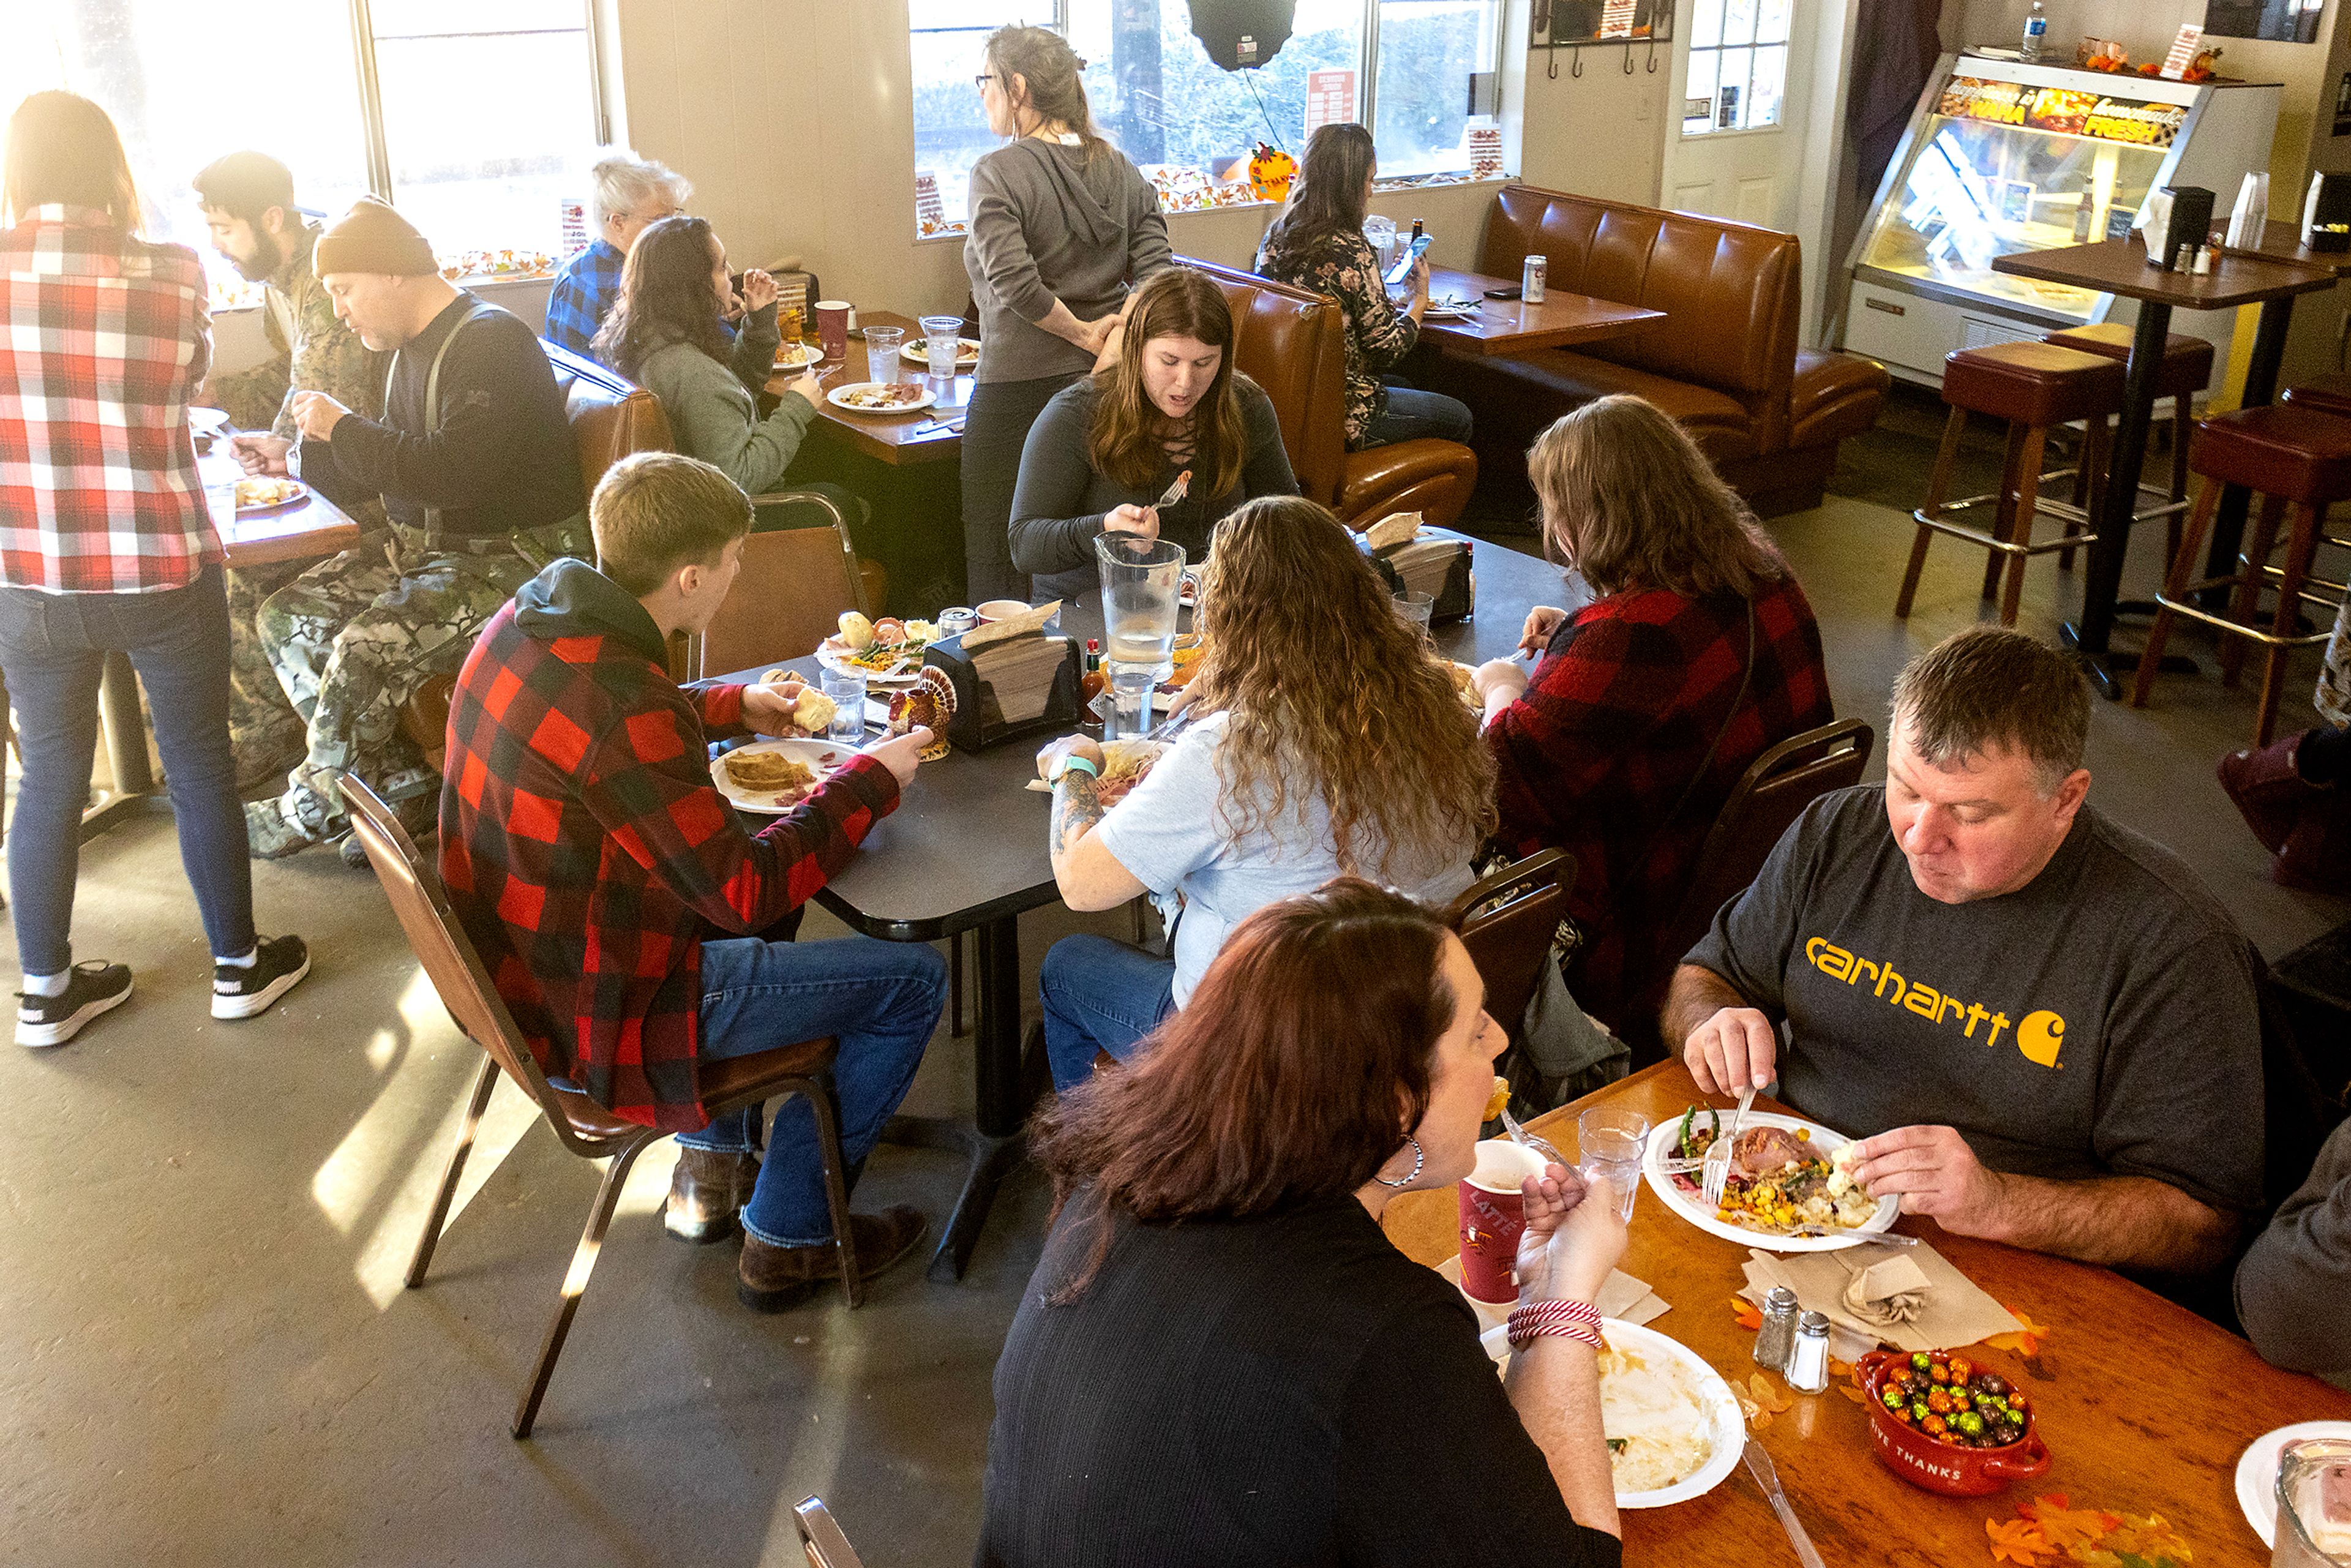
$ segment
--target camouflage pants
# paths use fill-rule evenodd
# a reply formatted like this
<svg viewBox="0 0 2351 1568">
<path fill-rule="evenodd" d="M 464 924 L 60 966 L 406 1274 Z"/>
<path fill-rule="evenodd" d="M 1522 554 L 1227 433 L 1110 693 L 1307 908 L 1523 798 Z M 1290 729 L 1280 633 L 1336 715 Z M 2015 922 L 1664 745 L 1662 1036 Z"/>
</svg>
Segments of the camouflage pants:
<svg viewBox="0 0 2351 1568">
<path fill-rule="evenodd" d="M 584 524 L 573 522 L 483 542 L 431 541 L 420 531 L 394 523 L 388 544 L 372 551 L 359 547 L 310 567 L 264 602 L 257 626 L 284 695 L 307 725 L 305 755 L 291 770 L 278 805 L 287 822 L 315 841 L 336 837 L 345 827 L 334 777 L 347 771 L 362 779 L 389 802 L 438 791 L 439 778 L 399 728 L 402 706 L 433 676 L 455 673 L 488 617 L 543 566 L 564 554 L 593 559 Z"/>
<path fill-rule="evenodd" d="M 228 570 L 225 575 L 230 618 L 231 679 L 230 735 L 240 794 L 282 780 L 306 754 L 306 727 L 287 698 L 256 625 L 265 600 L 294 580 L 311 562 L 298 560 Z"/>
</svg>

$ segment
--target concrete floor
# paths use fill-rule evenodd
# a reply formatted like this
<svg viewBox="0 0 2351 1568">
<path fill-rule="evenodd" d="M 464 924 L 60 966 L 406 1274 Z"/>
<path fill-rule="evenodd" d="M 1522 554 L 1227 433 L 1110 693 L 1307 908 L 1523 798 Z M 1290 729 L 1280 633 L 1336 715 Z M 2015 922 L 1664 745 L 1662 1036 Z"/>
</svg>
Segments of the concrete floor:
<svg viewBox="0 0 2351 1568">
<path fill-rule="evenodd" d="M 636 1171 L 531 1444 L 505 1432 L 595 1182 L 502 1086 L 429 1284 L 403 1291 L 399 1280 L 477 1057 L 424 986 L 371 880 L 319 854 L 256 870 L 264 928 L 303 932 L 319 954 L 315 976 L 264 1019 L 226 1026 L 205 1016 L 206 962 L 165 820 L 138 820 L 84 851 L 79 951 L 131 963 L 140 994 L 63 1050 L 0 1051 L 0 1103 L 16 1105 L 0 1173 L 0 1562 L 66 1568 L 101 1564 L 799 1564 L 789 1505 L 821 1492 L 873 1565 L 967 1563 L 977 1528 L 994 1358 L 1037 1251 L 1047 1197 L 1031 1171 L 1008 1181 L 965 1282 L 937 1286 L 910 1264 L 879 1281 L 854 1315 L 829 1298 L 780 1318 L 754 1318 L 734 1303 L 732 1249 L 671 1243 L 653 1219 L 674 1156 L 664 1144 Z M 2183 854 L 2273 956 L 2350 917 L 2351 904 L 2280 890 L 2212 779 L 2211 760 L 2250 733 L 2250 699 L 2207 676 L 2166 678 L 2150 711 L 2096 704 L 2091 747 L 2095 800 Z M 1887 684 L 1905 658 L 1979 615 L 1980 553 L 1938 541 L 1912 620 L 1889 615 L 1911 528 L 1899 510 L 1841 497 L 1773 526 L 1821 614 L 1839 711 L 1880 719 Z M 884 1145 L 870 1164 L 860 1206 L 905 1200 L 943 1218 L 960 1176 L 949 1156 Z M 940 1035 L 907 1108 L 936 1113 L 968 1109 L 970 1046 Z M 1913 466 L 1899 418 L 1851 463 L 1840 485 L 1890 502 Z M 2032 565 L 2022 624 L 2046 636 L 2075 589 L 2046 558 Z M 1063 930 L 1123 926 L 1050 910 L 1023 920 L 1027 967 Z M 2307 721 L 2304 654 L 2285 722 Z M 2142 540 L 2131 580 L 2151 581 L 2156 547 Z M 838 931 L 820 911 L 804 936 Z"/>
</svg>

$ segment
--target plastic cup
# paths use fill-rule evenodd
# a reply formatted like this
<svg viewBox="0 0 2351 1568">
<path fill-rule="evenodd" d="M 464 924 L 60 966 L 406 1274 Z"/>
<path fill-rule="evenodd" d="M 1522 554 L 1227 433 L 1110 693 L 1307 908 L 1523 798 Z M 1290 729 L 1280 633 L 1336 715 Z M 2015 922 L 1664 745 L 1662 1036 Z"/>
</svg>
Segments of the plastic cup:
<svg viewBox="0 0 2351 1568">
<path fill-rule="evenodd" d="M 1426 637 L 1431 631 L 1434 597 L 1426 592 L 1410 591 L 1395 595 L 1394 601 L 1398 614 L 1419 630 Z"/>
<path fill-rule="evenodd" d="M 1620 1218 L 1629 1223 L 1641 1182 L 1641 1168 L 1651 1127 L 1647 1118 L 1636 1113 L 1611 1107 L 1593 1107 L 1578 1114 L 1579 1168 L 1588 1180 L 1607 1180 L 1618 1205 Z"/>
<path fill-rule="evenodd" d="M 961 319 L 954 316 L 934 315 L 920 318 L 929 373 L 938 378 L 951 378 L 956 373 L 960 345 Z"/>
<path fill-rule="evenodd" d="M 903 328 L 875 326 L 865 328 L 869 378 L 875 382 L 891 383 L 900 381 L 899 348 L 904 335 Z"/>
<path fill-rule="evenodd" d="M 1494 1303 L 1514 1301 L 1518 1292 L 1513 1274 L 1519 1242 L 1525 1228 L 1522 1185 L 1526 1176 L 1541 1175 L 1543 1161 L 1536 1152 L 1509 1140 L 1484 1140 L 1476 1145 L 1478 1162 L 1470 1176 L 1458 1184 L 1461 1288 L 1475 1300 Z"/>
<path fill-rule="evenodd" d="M 837 706 L 827 729 L 827 737 L 834 742 L 853 745 L 862 742 L 866 725 L 867 675 L 857 670 L 837 670 L 828 667 L 821 672 L 821 693 Z"/>
<path fill-rule="evenodd" d="M 819 340 L 823 355 L 827 360 L 841 361 L 846 358 L 848 328 L 852 308 L 848 301 L 818 301 L 813 308 Z"/>
</svg>

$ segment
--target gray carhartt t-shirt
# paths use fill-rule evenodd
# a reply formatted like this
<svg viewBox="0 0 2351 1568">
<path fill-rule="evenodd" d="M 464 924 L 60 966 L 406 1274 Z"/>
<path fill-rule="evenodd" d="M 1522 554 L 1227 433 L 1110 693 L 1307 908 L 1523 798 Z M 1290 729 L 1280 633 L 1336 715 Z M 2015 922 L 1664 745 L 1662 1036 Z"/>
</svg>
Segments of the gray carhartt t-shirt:
<svg viewBox="0 0 2351 1568">
<path fill-rule="evenodd" d="M 2259 1021 L 2250 948 L 2220 906 L 2176 857 L 2085 804 L 2052 862 L 2021 891 L 1954 905 L 1919 893 L 1886 817 L 1884 787 L 1862 787 L 1824 795 L 1782 838 L 1752 887 L 1728 904 L 1685 961 L 1713 971 L 1783 1024 L 1779 1096 L 1834 1130 L 1857 1138 L 1913 1124 L 1955 1126 L 1989 1169 L 2066 1180 L 2126 1174 L 2160 1179 L 2218 1208 L 2251 1210 L 2262 1197 L 2263 1109 Z"/>
</svg>

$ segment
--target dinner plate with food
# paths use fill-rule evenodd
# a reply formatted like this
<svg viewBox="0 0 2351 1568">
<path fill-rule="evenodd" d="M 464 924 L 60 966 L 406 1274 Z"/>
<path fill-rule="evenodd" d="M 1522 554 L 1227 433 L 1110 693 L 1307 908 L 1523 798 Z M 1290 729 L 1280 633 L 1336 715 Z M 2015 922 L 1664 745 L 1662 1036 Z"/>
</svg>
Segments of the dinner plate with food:
<svg viewBox="0 0 2351 1568">
<path fill-rule="evenodd" d="M 925 340 L 918 337 L 902 344 L 898 351 L 902 361 L 927 374 L 929 361 Z M 977 369 L 980 352 L 979 340 L 970 338 L 959 338 L 956 368 L 959 372 L 969 372 Z"/>
<path fill-rule="evenodd" d="M 836 406 L 853 413 L 893 414 L 916 412 L 932 406 L 935 401 L 935 392 L 920 383 L 862 382 L 833 388 L 827 392 L 828 400 Z"/>
<path fill-rule="evenodd" d="M 284 476 L 256 476 L 237 479 L 235 487 L 235 510 L 240 516 L 255 515 L 293 505 L 306 497 L 309 490 L 301 481 Z"/>
<path fill-rule="evenodd" d="M 1698 1161 L 1724 1130 L 1726 1112 L 1697 1104 L 1651 1132 L 1643 1163 L 1646 1183 L 1669 1207 L 1708 1233 L 1771 1251 L 1792 1252 L 1835 1250 L 1862 1244 L 1889 1228 L 1900 1213 L 1898 1197 L 1873 1198 L 1850 1174 L 1852 1139 L 1795 1116 L 1750 1110 L 1731 1149 L 1731 1167 L 1719 1207 L 1704 1201 L 1702 1169 L 1667 1169 L 1668 1162 Z"/>
<path fill-rule="evenodd" d="M 1667 1507 L 1703 1495 L 1730 1475 L 1743 1450 L 1746 1422 L 1736 1397 L 1723 1377 L 1693 1351 L 1662 1333 L 1614 1318 L 1601 1321 L 1604 1347 L 1597 1357 L 1602 1401 L 1602 1423 L 1620 1510 Z M 1480 1343 L 1499 1368 L 1506 1370 L 1510 1353 L 1506 1322 L 1484 1333 Z"/>
<path fill-rule="evenodd" d="M 824 355 L 820 343 L 787 341 L 780 344 L 775 356 L 774 368 L 778 372 L 799 372 L 817 368 L 824 362 Z"/>
<path fill-rule="evenodd" d="M 817 657 L 822 666 L 842 673 L 853 671 L 866 675 L 871 685 L 901 687 L 911 685 L 919 675 L 925 647 L 940 634 L 935 622 L 885 616 L 872 620 L 852 610 L 839 616 L 839 630 L 818 645 Z"/>
<path fill-rule="evenodd" d="M 1118 804 L 1138 786 L 1163 755 L 1172 748 L 1173 742 L 1137 737 L 1102 742 L 1104 762 L 1096 788 L 1097 800 L 1105 809 Z M 1031 780 L 1027 787 L 1037 791 L 1050 791 L 1052 786 L 1042 779 Z"/>
<path fill-rule="evenodd" d="M 724 754 L 713 770 L 714 783 L 731 804 L 745 811 L 778 815 L 794 810 L 819 788 L 825 777 L 857 755 L 854 747 L 820 739 L 790 738 L 756 741 Z"/>
</svg>

